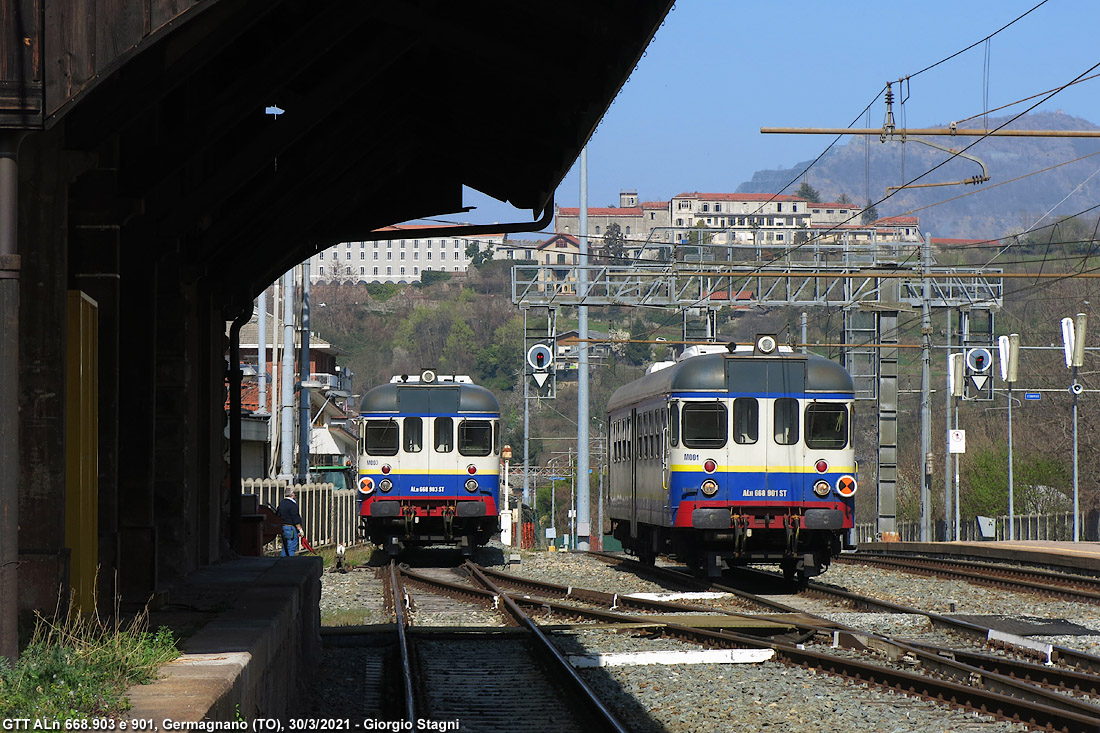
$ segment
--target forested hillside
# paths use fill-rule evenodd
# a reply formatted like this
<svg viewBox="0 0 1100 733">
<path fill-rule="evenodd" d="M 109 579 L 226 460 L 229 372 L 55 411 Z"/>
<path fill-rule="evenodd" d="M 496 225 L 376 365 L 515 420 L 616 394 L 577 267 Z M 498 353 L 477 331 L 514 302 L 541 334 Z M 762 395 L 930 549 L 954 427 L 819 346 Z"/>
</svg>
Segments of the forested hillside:
<svg viewBox="0 0 1100 733">
<path fill-rule="evenodd" d="M 446 373 L 468 374 L 498 394 L 507 426 L 504 439 L 522 456 L 523 389 L 520 380 L 524 350 L 522 314 L 509 298 L 509 263 L 500 260 L 472 270 L 470 275 L 424 286 L 344 285 L 314 286 L 313 324 L 322 337 L 350 354 L 346 362 L 355 373 L 357 393 L 389 380 L 392 375 L 434 367 Z M 1072 463 L 1071 376 L 1063 361 L 1059 321 L 1100 302 L 1100 281 L 1091 277 L 1100 267 L 1095 218 L 1078 218 L 1037 230 L 1008 246 L 948 247 L 936 251 L 937 263 L 983 265 L 999 254 L 996 262 L 1014 277 L 1005 280 L 1005 309 L 995 315 L 994 334 L 1020 333 L 1023 349 L 1014 407 L 1015 491 L 1017 513 L 1071 509 Z M 615 357 L 593 366 L 590 409 L 592 442 L 597 445 L 607 399 L 617 387 L 640 375 L 646 363 L 669 356 L 671 346 L 655 343 L 659 337 L 673 343 L 682 339 L 682 314 L 664 309 L 591 308 L 590 331 L 612 335 Z M 1007 458 L 1006 393 L 994 367 L 996 395 L 992 402 L 962 402 L 959 425 L 967 431 L 967 453 L 960 459 L 962 516 L 1007 513 Z M 899 517 L 919 519 L 920 469 L 920 312 L 902 312 L 899 414 Z M 1081 507 L 1085 511 L 1100 508 L 1100 425 L 1094 418 L 1100 399 L 1100 382 L 1091 349 L 1100 335 L 1100 312 L 1091 321 L 1088 358 L 1078 378 L 1086 389 L 1080 398 L 1079 445 Z M 575 382 L 560 380 L 557 399 L 531 401 L 531 458 L 538 466 L 575 445 L 577 407 Z M 934 311 L 932 363 L 933 513 L 942 517 L 944 500 L 945 397 L 947 315 Z M 720 340 L 749 343 L 757 333 L 777 333 L 782 341 L 801 342 L 801 308 L 755 308 L 719 311 Z M 857 422 L 861 486 L 856 507 L 862 521 L 872 521 L 877 513 L 876 481 L 877 423 L 874 403 L 859 403 Z M 839 361 L 843 340 L 843 311 L 838 308 L 806 309 L 810 350 Z M 558 319 L 559 333 L 576 326 L 575 309 L 561 308 Z M 1023 391 L 1042 392 L 1040 401 L 1020 400 Z M 952 342 L 958 351 L 957 316 L 952 315 Z M 1086 277 L 1046 276 L 1086 272 Z"/>
</svg>

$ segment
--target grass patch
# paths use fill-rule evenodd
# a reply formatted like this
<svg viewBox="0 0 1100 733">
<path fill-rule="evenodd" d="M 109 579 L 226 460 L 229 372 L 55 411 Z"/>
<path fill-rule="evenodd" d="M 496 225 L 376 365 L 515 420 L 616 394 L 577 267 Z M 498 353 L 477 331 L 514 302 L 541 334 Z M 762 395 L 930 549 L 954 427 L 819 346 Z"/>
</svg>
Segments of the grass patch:
<svg viewBox="0 0 1100 733">
<path fill-rule="evenodd" d="M 117 715 L 130 706 L 124 692 L 131 685 L 153 681 L 160 666 L 179 656 L 171 630 L 162 627 L 154 633 L 147 630 L 148 620 L 144 613 L 128 623 L 102 621 L 97 615 L 85 616 L 73 611 L 59 620 L 50 620 L 38 615 L 30 641 L 14 665 L 0 657 L 0 717 L 42 717 L 57 720 L 79 719 Z"/>
<path fill-rule="evenodd" d="M 345 548 L 345 565 L 349 567 L 355 567 L 369 564 L 372 556 L 377 549 L 373 544 L 361 544 Z M 322 559 L 323 567 L 327 569 L 335 567 L 335 546 L 327 546 L 318 550 L 317 553 Z"/>
<path fill-rule="evenodd" d="M 376 614 L 365 608 L 345 608 L 322 612 L 321 625 L 325 627 L 362 626 L 383 623 L 389 620 L 388 614 L 384 619 L 375 618 Z"/>
</svg>

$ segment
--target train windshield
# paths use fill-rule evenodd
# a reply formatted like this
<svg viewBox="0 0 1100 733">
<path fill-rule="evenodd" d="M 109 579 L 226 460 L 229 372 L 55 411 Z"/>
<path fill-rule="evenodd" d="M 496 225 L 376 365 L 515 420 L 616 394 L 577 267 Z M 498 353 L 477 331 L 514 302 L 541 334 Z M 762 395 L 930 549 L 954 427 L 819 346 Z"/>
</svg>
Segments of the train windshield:
<svg viewBox="0 0 1100 733">
<path fill-rule="evenodd" d="M 368 455 L 385 456 L 392 456 L 397 454 L 399 446 L 399 436 L 398 423 L 392 419 L 386 420 L 370 420 L 366 421 L 365 440 L 365 450 Z"/>
<path fill-rule="evenodd" d="M 681 435 L 684 446 L 691 448 L 719 448 L 725 446 L 727 434 L 727 410 L 725 404 L 718 402 L 685 402 L 682 407 L 682 428 Z"/>
<path fill-rule="evenodd" d="M 816 449 L 840 449 L 845 447 L 848 435 L 846 406 L 841 404 L 812 403 L 806 406 L 805 415 L 805 421 L 806 443 L 808 447 Z"/>
<path fill-rule="evenodd" d="M 466 456 L 489 456 L 493 446 L 493 434 L 491 421 L 485 420 L 464 420 L 459 423 L 458 436 L 458 446 L 460 454 Z"/>
</svg>

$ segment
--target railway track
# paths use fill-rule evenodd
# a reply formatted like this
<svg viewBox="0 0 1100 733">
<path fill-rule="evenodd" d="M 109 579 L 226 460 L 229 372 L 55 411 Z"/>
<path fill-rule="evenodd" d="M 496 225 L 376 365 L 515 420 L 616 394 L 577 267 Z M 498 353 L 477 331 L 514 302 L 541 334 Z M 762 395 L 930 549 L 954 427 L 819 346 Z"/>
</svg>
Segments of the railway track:
<svg viewBox="0 0 1100 733">
<path fill-rule="evenodd" d="M 390 565 L 390 587 L 397 620 L 404 699 L 403 718 L 415 731 L 422 720 L 459 724 L 463 730 L 500 731 L 589 730 L 626 732 L 625 728 L 586 685 L 533 621 L 487 578 L 479 579 L 481 587 L 444 576 L 438 572 L 417 571 Z M 501 626 L 417 627 L 416 608 L 430 602 L 431 596 L 466 605 L 475 603 L 502 615 Z"/>
<path fill-rule="evenodd" d="M 657 576 L 671 582 L 682 580 L 685 586 L 730 592 L 740 600 L 756 602 L 762 609 L 803 616 L 789 621 L 804 633 L 831 635 L 832 646 L 879 658 L 870 663 L 829 653 L 813 652 L 809 647 L 778 638 L 768 641 L 737 638 L 741 644 L 764 643 L 776 650 L 779 659 L 787 663 L 817 668 L 831 673 L 1020 722 L 1045 730 L 1100 730 L 1100 708 L 1091 699 L 1096 696 L 1100 658 L 1055 646 L 1037 648 L 1026 640 L 994 635 L 979 625 L 854 594 L 812 582 L 804 593 L 859 609 L 869 609 L 882 613 L 923 615 L 934 626 L 992 645 L 994 653 L 955 649 L 936 644 L 905 641 L 823 619 L 809 620 L 805 611 L 775 599 L 684 575 L 678 571 L 651 567 L 613 555 L 592 552 L 606 562 L 616 562 L 639 573 Z M 721 630 L 720 637 L 731 642 L 737 634 Z M 699 639 L 707 638 L 698 628 L 691 632 Z M 683 636 L 683 629 L 670 627 L 669 632 Z M 569 595 L 580 595 L 575 588 Z"/>
<path fill-rule="evenodd" d="M 1100 605 L 1100 578 L 1089 577 L 1035 568 L 1027 568 L 964 560 L 877 554 L 840 555 L 835 561 L 847 564 L 865 564 L 895 569 L 934 577 L 958 579 L 978 584 L 1021 592 L 1037 593 L 1048 597 L 1055 596 L 1073 601 Z"/>
</svg>

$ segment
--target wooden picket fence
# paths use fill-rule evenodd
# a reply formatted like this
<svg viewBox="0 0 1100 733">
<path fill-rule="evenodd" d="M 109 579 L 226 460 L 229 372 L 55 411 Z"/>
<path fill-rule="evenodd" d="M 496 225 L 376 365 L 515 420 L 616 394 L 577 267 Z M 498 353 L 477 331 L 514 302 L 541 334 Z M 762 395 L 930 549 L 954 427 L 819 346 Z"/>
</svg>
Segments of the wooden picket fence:
<svg viewBox="0 0 1100 733">
<path fill-rule="evenodd" d="M 303 532 L 310 543 L 316 550 L 341 543 L 348 547 L 363 542 L 356 535 L 357 518 L 356 489 L 337 490 L 332 483 L 308 484 L 292 484 L 286 480 L 266 479 L 242 479 L 242 491 L 243 495 L 254 495 L 257 505 L 269 505 L 272 509 L 276 509 L 288 486 L 293 486 L 303 522 Z"/>
</svg>

